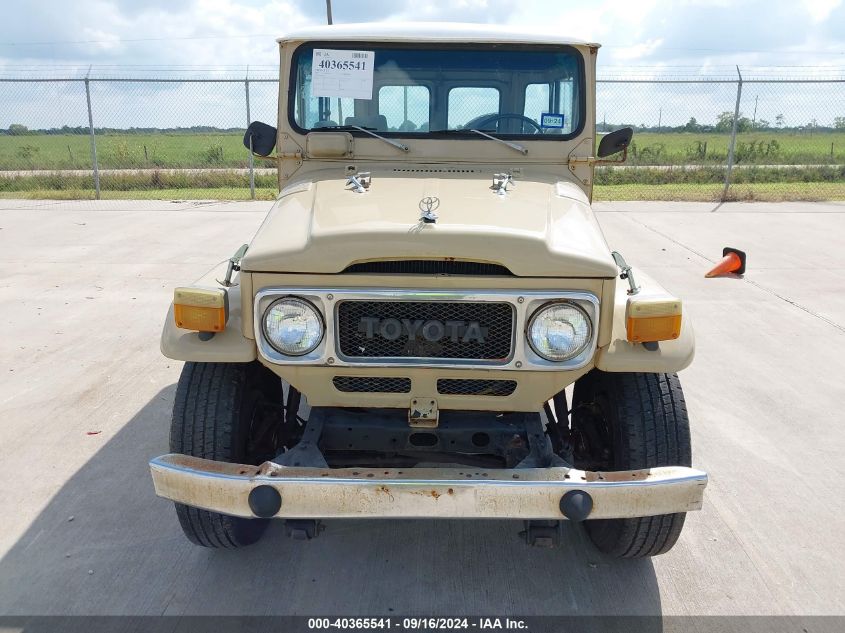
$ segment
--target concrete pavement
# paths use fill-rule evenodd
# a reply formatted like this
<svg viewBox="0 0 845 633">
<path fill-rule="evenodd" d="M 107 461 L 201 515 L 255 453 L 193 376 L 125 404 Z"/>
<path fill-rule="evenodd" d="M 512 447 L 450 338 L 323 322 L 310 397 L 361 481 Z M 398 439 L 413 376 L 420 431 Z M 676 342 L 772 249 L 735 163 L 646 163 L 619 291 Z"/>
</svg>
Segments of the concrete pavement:
<svg viewBox="0 0 845 633">
<path fill-rule="evenodd" d="M 595 205 L 610 245 L 682 297 L 697 334 L 697 359 L 681 376 L 692 420 L 694 464 L 711 474 L 703 511 L 691 514 L 675 550 L 652 561 L 613 562 L 596 553 L 578 527 L 567 525 L 565 543 L 557 550 L 529 549 L 516 538 L 520 525 L 504 521 L 331 521 L 319 539 L 304 543 L 287 540 L 277 523 L 258 546 L 231 553 L 192 547 L 182 536 L 171 504 L 154 497 L 145 461 L 167 450 L 169 414 L 181 365 L 158 354 L 158 335 L 174 286 L 192 281 L 252 237 L 270 203 L 0 201 L 0 376 L 0 615 L 49 614 L 458 614 L 845 614 L 845 500 L 840 483 L 845 473 L 845 386 L 845 203 L 724 204 L 668 203 L 606 203 Z M 750 253 L 745 279 L 702 277 L 726 244 Z"/>
</svg>

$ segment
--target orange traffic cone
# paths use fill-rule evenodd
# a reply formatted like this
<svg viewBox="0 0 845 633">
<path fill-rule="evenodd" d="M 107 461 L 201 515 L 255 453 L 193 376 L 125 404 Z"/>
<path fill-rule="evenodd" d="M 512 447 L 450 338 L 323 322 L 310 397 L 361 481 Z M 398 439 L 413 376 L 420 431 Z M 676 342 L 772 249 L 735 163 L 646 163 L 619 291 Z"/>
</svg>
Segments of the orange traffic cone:
<svg viewBox="0 0 845 633">
<path fill-rule="evenodd" d="M 742 251 L 726 246 L 723 250 L 723 258 L 710 271 L 706 273 L 705 277 L 710 278 L 729 273 L 740 275 L 744 274 L 746 263 L 746 254 Z"/>
</svg>

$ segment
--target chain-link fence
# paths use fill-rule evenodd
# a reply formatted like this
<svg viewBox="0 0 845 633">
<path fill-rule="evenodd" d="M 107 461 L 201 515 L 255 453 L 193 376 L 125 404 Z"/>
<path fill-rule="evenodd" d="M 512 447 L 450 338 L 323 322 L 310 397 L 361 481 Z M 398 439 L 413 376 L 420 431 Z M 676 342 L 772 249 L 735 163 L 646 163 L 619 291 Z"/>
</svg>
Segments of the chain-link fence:
<svg viewBox="0 0 845 633">
<path fill-rule="evenodd" d="M 596 169 L 596 195 L 598 199 L 687 200 L 812 200 L 845 199 L 845 80 L 839 78 L 805 79 L 744 78 L 738 74 L 736 79 L 701 80 L 697 79 L 605 79 L 598 82 L 597 106 L 598 132 L 605 132 L 627 124 L 637 130 L 624 166 Z"/>
<path fill-rule="evenodd" d="M 277 192 L 274 164 L 252 159 L 241 143 L 246 125 L 253 120 L 276 121 L 278 84 L 270 69 L 258 75 L 170 78 L 158 76 L 117 77 L 93 74 L 61 79 L 0 75 L 0 198 L 77 198 L 270 199 Z M 779 79 L 763 76 L 708 79 L 696 78 L 637 78 L 628 73 L 600 77 L 597 88 L 597 126 L 600 134 L 630 124 L 636 131 L 624 165 L 596 168 L 595 197 L 601 200 L 724 200 L 845 199 L 845 79 L 834 77 Z M 385 100 L 402 105 L 384 113 L 390 130 L 424 130 L 428 124 L 425 87 L 385 87 L 402 93 Z M 464 124 L 458 107 L 449 127 Z M 489 109 L 496 111 L 494 94 Z M 345 104 L 337 103 L 339 117 Z"/>
<path fill-rule="evenodd" d="M 241 142 L 247 125 L 253 120 L 275 121 L 279 81 L 271 77 L 249 77 L 242 74 L 240 78 L 93 77 L 36 79 L 19 77 L 0 77 L 0 128 L 0 168 L 0 197 L 80 199 L 95 198 L 237 199 L 272 198 L 278 186 L 274 164 L 255 162 Z"/>
</svg>

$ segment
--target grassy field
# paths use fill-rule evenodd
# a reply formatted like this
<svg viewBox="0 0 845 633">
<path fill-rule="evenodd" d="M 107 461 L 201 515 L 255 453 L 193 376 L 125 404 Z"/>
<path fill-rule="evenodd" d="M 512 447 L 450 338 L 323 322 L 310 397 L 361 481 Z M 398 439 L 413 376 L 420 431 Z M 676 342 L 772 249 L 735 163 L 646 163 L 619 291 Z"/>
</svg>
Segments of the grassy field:
<svg viewBox="0 0 845 633">
<path fill-rule="evenodd" d="M 191 168 L 244 167 L 248 166 L 248 154 L 242 143 L 242 134 L 135 134 L 98 136 L 96 140 L 99 168 Z M 44 170 L 91 169 L 90 137 L 86 135 L 23 135 L 19 136 L 0 136 L 0 170 Z"/>
<path fill-rule="evenodd" d="M 594 187 L 594 201 L 629 201 L 633 200 L 674 201 L 692 201 L 715 202 L 720 201 L 724 186 L 717 184 L 683 184 L 646 185 L 640 184 L 610 185 L 598 185 Z M 845 200 L 845 182 L 802 182 L 798 183 L 764 183 L 731 185 L 727 201 L 770 201 L 774 202 L 789 201 L 816 201 Z"/>
<path fill-rule="evenodd" d="M 249 199 L 247 175 L 222 171 L 202 173 L 169 173 L 157 170 L 188 168 L 199 169 L 245 168 L 249 163 L 238 133 L 200 134 L 109 134 L 96 137 L 99 168 L 126 170 L 123 174 L 101 174 L 102 198 L 223 199 Z M 733 173 L 730 197 L 744 200 L 798 200 L 845 199 L 845 132 L 821 133 L 754 132 L 737 136 L 737 168 Z M 604 168 L 596 171 L 596 200 L 717 200 L 721 194 L 729 135 L 723 134 L 668 133 L 636 133 L 626 166 L 694 166 L 690 169 L 626 169 Z M 0 140 L 0 171 L 59 170 L 91 170 L 90 139 L 87 135 L 1 135 Z M 90 174 L 47 173 L 0 178 L 0 197 L 69 199 L 93 197 L 93 180 Z M 256 184 L 261 199 L 273 198 L 276 185 L 275 176 L 257 175 Z M 805 167 L 769 168 L 757 165 L 801 165 Z M 130 170 L 149 170 L 141 174 Z"/>
<path fill-rule="evenodd" d="M 738 134 L 735 152 L 737 164 L 845 164 L 845 131 L 826 133 L 802 133 L 767 131 Z M 630 151 L 628 164 L 643 165 L 726 164 L 730 137 L 726 134 L 704 133 L 635 133 Z"/>
<path fill-rule="evenodd" d="M 247 154 L 242 144 L 242 134 L 163 134 L 110 134 L 97 137 L 98 164 L 102 168 L 182 168 L 247 167 Z M 738 164 L 845 164 L 845 131 L 832 133 L 789 133 L 772 131 L 738 134 L 736 153 Z M 0 139 L 0 170 L 63 169 L 91 169 L 90 138 L 86 135 L 34 135 L 12 136 L 2 135 Z M 724 164 L 727 158 L 729 138 L 727 134 L 681 133 L 636 133 L 629 154 L 628 165 L 645 165 Z"/>
<path fill-rule="evenodd" d="M 143 190 L 102 190 L 100 199 L 140 199 L 163 200 L 250 200 L 250 192 L 248 187 L 242 188 L 222 187 L 224 188 L 177 188 L 162 190 L 147 191 Z M 6 192 L 0 191 L 0 199 L 71 200 L 95 200 L 95 192 L 91 189 L 34 189 L 21 192 Z M 273 200 L 278 192 L 275 188 L 256 188 L 256 200 Z"/>
<path fill-rule="evenodd" d="M 715 202 L 720 200 L 723 187 L 718 184 L 684 184 L 647 185 L 637 184 L 613 185 L 597 185 L 594 189 L 594 201 L 650 200 Z M 845 182 L 839 183 L 769 183 L 733 185 L 727 199 L 741 201 L 800 201 L 845 200 Z M 177 187 L 166 189 L 102 190 L 101 199 L 227 200 L 250 200 L 250 193 L 247 186 L 239 187 Z M 0 199 L 94 199 L 94 191 L 89 188 L 70 188 L 62 189 L 37 188 L 24 191 L 0 191 Z M 278 192 L 274 186 L 256 187 L 256 200 L 272 200 Z"/>
</svg>

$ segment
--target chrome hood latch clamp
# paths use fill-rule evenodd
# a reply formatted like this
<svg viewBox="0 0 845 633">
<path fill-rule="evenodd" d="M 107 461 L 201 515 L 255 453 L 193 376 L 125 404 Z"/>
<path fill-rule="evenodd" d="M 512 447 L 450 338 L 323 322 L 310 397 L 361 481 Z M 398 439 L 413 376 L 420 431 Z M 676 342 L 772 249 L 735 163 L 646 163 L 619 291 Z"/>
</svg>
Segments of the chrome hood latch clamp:
<svg viewBox="0 0 845 633">
<path fill-rule="evenodd" d="M 508 185 L 516 186 L 511 173 L 498 173 L 493 175 L 493 183 L 492 188 L 498 195 L 503 196 L 508 192 Z"/>
<path fill-rule="evenodd" d="M 352 190 L 358 193 L 365 193 L 369 188 L 371 184 L 371 172 L 360 172 L 353 175 L 349 175 L 347 178 L 346 186 L 352 186 Z"/>
<path fill-rule="evenodd" d="M 241 271 L 241 262 L 248 249 L 248 245 L 244 243 L 228 261 L 227 270 L 223 280 L 215 280 L 221 285 L 226 288 L 238 285 L 231 282 L 235 271 Z"/>
<path fill-rule="evenodd" d="M 633 295 L 638 294 L 641 288 L 636 284 L 631 267 L 627 263 L 620 253 L 613 251 L 612 256 L 616 264 L 620 270 L 620 279 L 628 281 L 629 287 L 628 294 Z"/>
</svg>

